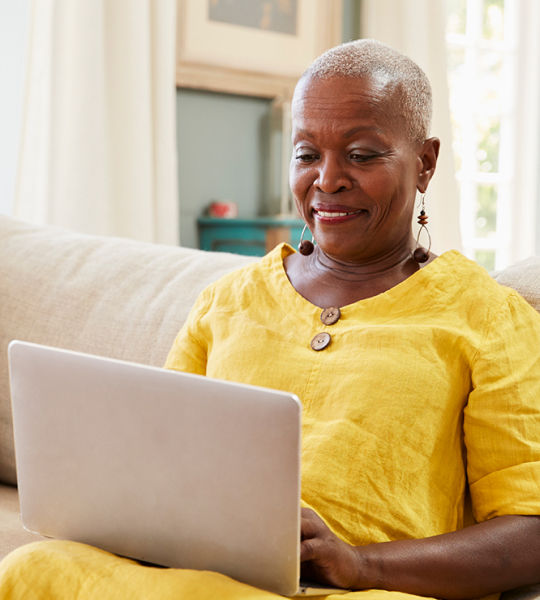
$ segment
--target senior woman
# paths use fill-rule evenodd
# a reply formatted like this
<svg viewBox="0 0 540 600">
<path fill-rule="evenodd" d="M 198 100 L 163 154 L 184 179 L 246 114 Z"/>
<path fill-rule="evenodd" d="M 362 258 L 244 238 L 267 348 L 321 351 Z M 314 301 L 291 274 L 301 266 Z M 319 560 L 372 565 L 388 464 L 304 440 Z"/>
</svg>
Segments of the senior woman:
<svg viewBox="0 0 540 600">
<path fill-rule="evenodd" d="M 296 204 L 317 245 L 305 240 L 298 253 L 284 244 L 258 262 L 223 278 L 201 294 L 167 359 L 168 368 L 291 391 L 303 400 L 302 571 L 313 579 L 353 590 L 348 597 L 368 598 L 396 592 L 448 598 L 476 597 L 540 581 L 540 317 L 519 295 L 495 283 L 485 271 L 453 250 L 437 257 L 418 245 L 410 229 L 418 192 L 424 195 L 436 167 L 440 140 L 428 136 L 431 110 L 430 86 L 423 72 L 412 61 L 378 42 L 364 40 L 336 47 L 318 58 L 299 80 L 293 99 L 293 153 L 289 177 Z M 23 598 L 30 585 L 35 598 L 39 589 L 54 597 L 267 598 L 275 597 L 217 574 L 151 569 L 82 545 L 56 542 L 23 548 L 5 561 L 1 598 Z M 421 200 L 419 223 L 428 222 Z"/>
</svg>

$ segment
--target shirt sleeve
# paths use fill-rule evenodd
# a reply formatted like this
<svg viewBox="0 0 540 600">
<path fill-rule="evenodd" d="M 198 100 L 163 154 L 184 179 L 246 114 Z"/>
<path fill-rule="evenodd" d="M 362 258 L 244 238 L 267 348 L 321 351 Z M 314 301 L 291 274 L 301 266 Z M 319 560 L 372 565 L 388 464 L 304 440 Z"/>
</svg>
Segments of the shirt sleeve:
<svg viewBox="0 0 540 600">
<path fill-rule="evenodd" d="M 473 362 L 472 371 L 473 388 L 464 412 L 464 438 L 467 455 L 467 471 L 475 521 L 484 521 L 493 517 L 507 514 L 540 515 L 540 315 L 520 296 L 513 291 L 508 294 L 506 302 L 490 315 L 484 340 Z"/>
<path fill-rule="evenodd" d="M 203 332 L 201 325 L 202 320 L 208 312 L 211 303 L 212 293 L 209 287 L 200 294 L 190 312 L 184 324 L 178 334 L 169 353 L 165 363 L 164 368 L 196 374 L 202 375 L 206 375 L 206 370 L 209 341 Z"/>
</svg>

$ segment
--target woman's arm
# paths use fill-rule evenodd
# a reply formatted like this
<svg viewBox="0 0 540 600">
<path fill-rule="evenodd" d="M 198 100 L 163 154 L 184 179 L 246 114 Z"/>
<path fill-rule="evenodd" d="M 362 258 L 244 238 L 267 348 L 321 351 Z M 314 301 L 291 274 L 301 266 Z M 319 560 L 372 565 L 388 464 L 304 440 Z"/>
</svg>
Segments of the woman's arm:
<svg viewBox="0 0 540 600">
<path fill-rule="evenodd" d="M 302 509 L 302 533 L 301 556 L 303 577 L 350 589 L 374 588 L 449 599 L 474 598 L 540 581 L 540 516 L 503 516 L 453 532 L 424 539 L 396 541 L 355 547 L 348 545 L 333 534 L 315 512 L 309 509 Z"/>
</svg>

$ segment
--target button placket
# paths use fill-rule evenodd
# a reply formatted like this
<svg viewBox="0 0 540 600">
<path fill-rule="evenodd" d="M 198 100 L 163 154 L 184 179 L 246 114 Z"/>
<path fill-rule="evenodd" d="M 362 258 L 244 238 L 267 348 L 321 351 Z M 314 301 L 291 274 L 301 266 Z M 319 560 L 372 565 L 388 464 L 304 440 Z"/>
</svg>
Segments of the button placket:
<svg viewBox="0 0 540 600">
<path fill-rule="evenodd" d="M 329 326 L 335 324 L 340 319 L 341 315 L 340 309 L 336 307 L 329 307 L 322 310 L 320 317 L 322 323 Z M 311 341 L 311 348 L 316 351 L 320 351 L 326 348 L 331 342 L 331 335 L 327 332 L 320 332 L 313 337 Z"/>
</svg>

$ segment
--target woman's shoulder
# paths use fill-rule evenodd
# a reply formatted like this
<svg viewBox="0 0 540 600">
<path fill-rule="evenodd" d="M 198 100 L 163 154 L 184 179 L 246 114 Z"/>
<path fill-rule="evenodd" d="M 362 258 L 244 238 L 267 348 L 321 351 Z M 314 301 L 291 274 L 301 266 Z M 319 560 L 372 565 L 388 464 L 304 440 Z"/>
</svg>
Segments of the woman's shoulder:
<svg viewBox="0 0 540 600">
<path fill-rule="evenodd" d="M 259 260 L 234 270 L 222 276 L 206 288 L 203 292 L 206 296 L 210 296 L 221 303 L 238 301 L 238 297 L 241 296 L 248 301 L 250 296 L 259 296 L 268 289 L 273 289 L 277 293 L 283 274 L 283 259 L 294 251 L 288 244 L 280 244 Z"/>
<path fill-rule="evenodd" d="M 447 302 L 457 310 L 459 306 L 475 322 L 494 322 L 503 319 L 514 319 L 517 312 L 536 324 L 540 324 L 540 316 L 515 289 L 502 285 L 484 268 L 466 257 L 459 252 L 454 250 L 445 253 L 438 257 L 432 264 L 434 268 L 431 275 L 431 282 L 434 288 L 438 289 Z"/>
<path fill-rule="evenodd" d="M 509 295 L 516 294 L 515 290 L 500 285 L 486 269 L 474 261 L 466 257 L 456 250 L 452 250 L 442 254 L 431 264 L 433 281 L 447 291 L 468 301 L 472 298 L 479 297 L 487 304 L 505 302 Z"/>
</svg>

